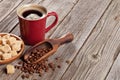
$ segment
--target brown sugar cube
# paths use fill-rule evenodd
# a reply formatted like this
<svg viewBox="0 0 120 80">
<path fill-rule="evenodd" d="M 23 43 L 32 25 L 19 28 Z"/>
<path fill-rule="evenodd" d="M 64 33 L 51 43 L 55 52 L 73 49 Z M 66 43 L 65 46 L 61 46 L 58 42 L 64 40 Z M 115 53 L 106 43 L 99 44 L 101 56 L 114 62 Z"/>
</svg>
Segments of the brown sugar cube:
<svg viewBox="0 0 120 80">
<path fill-rule="evenodd" d="M 12 45 L 12 50 L 19 51 L 20 51 L 22 43 L 22 41 L 16 41 L 15 44 Z"/>
<path fill-rule="evenodd" d="M 26 19 L 33 20 L 39 19 L 41 17 L 39 15 L 32 13 L 33 14 L 29 14 L 27 17 L 26 15 Z"/>
<path fill-rule="evenodd" d="M 10 34 L 7 34 L 1 37 L 2 39 L 2 44 L 7 44 L 8 42 L 9 37 L 10 39 Z"/>
<path fill-rule="evenodd" d="M 3 45 L 7 44 L 7 39 L 3 38 L 1 39 L 2 43 L 3 44 L 5 44 Z"/>
<path fill-rule="evenodd" d="M 10 51 L 10 53 L 12 56 L 16 56 L 18 53 L 15 51 Z"/>
<path fill-rule="evenodd" d="M 10 64 L 6 66 L 7 74 L 13 74 L 15 71 L 15 69 L 13 65 Z"/>
<path fill-rule="evenodd" d="M 3 46 L 4 48 L 4 52 L 10 52 L 11 51 L 11 47 L 7 44 Z"/>
<path fill-rule="evenodd" d="M 8 59 L 12 57 L 12 55 L 8 53 L 4 53 L 2 56 L 2 58 L 3 60 Z"/>
<path fill-rule="evenodd" d="M 11 38 L 10 37 L 10 34 L 5 34 L 7 35 L 2 36 L 2 38 L 7 39 Z"/>
<path fill-rule="evenodd" d="M 10 52 L 11 51 L 11 47 L 7 44 L 3 45 L 5 46 L 0 46 L 0 49 L 1 51 L 7 53 L 5 52 Z"/>
<path fill-rule="evenodd" d="M 10 37 L 8 40 L 8 44 L 11 45 L 15 44 L 16 40 L 16 38 L 14 37 Z"/>
</svg>

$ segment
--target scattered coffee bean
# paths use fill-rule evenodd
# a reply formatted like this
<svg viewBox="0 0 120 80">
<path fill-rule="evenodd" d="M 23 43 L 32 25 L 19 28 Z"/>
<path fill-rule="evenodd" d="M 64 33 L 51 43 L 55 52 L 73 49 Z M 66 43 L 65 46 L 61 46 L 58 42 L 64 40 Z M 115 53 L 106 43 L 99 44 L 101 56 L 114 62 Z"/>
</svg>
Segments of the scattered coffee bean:
<svg viewBox="0 0 120 80">
<path fill-rule="evenodd" d="M 16 66 L 17 69 L 20 69 L 22 67 L 20 66 Z"/>
<path fill-rule="evenodd" d="M 24 78 L 25 80 L 25 75 L 24 74 L 21 76 L 23 80 Z"/>
<path fill-rule="evenodd" d="M 29 74 L 26 74 L 26 78 L 29 78 Z"/>
<path fill-rule="evenodd" d="M 55 65 L 52 63 L 50 63 L 48 64 L 50 68 L 54 71 L 55 69 Z"/>
<path fill-rule="evenodd" d="M 42 73 L 39 73 L 40 78 L 42 75 Z"/>
<path fill-rule="evenodd" d="M 15 68 L 17 68 L 17 65 L 15 65 Z"/>
<path fill-rule="evenodd" d="M 19 61 L 18 64 L 22 64 L 22 61 Z"/>
<path fill-rule="evenodd" d="M 55 60 L 59 60 L 59 57 L 56 57 Z"/>
<path fill-rule="evenodd" d="M 43 72 L 49 72 L 47 71 L 51 68 L 54 72 L 55 68 L 55 64 L 51 63 L 53 62 L 49 63 L 48 64 L 48 59 L 45 59 L 37 63 L 33 64 L 30 64 L 35 61 L 47 53 L 51 50 L 53 49 L 51 48 L 43 48 L 41 49 L 36 49 L 32 51 L 30 56 L 28 58 L 26 62 L 25 61 L 21 62 L 19 62 L 17 63 L 21 65 L 17 66 L 16 67 L 16 68 L 21 70 L 21 71 L 25 73 L 25 74 L 21 76 L 23 78 L 21 79 L 28 78 L 29 78 L 29 75 L 34 73 L 38 73 L 40 77 L 41 75 L 42 77 Z M 59 65 L 56 67 L 61 68 L 61 66 Z M 55 59 L 57 60 L 60 58 L 58 57 Z M 36 80 L 38 79 L 34 79 L 32 80 Z"/>
<path fill-rule="evenodd" d="M 48 72 L 49 69 L 50 68 L 46 67 L 45 72 Z"/>
<path fill-rule="evenodd" d="M 24 68 L 22 66 L 21 71 L 24 71 Z"/>
<path fill-rule="evenodd" d="M 68 60 L 65 61 L 67 62 L 65 63 L 70 64 L 70 61 Z"/>
<path fill-rule="evenodd" d="M 48 61 L 48 59 L 45 60 Z"/>
<path fill-rule="evenodd" d="M 56 67 L 61 68 L 61 66 L 59 65 Z"/>
</svg>

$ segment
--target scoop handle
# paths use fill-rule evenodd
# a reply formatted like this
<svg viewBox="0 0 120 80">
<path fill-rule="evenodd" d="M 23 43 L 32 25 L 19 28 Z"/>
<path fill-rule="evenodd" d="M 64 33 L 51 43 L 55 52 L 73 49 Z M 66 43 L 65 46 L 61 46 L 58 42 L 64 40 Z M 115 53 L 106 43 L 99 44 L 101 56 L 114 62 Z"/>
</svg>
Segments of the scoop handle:
<svg viewBox="0 0 120 80">
<path fill-rule="evenodd" d="M 51 39 L 47 42 L 51 41 L 49 42 L 53 44 L 51 45 L 56 45 L 57 44 L 59 46 L 65 43 L 71 42 L 74 38 L 73 34 L 69 33 L 68 34 L 58 39 Z M 55 48 L 55 49 L 49 52 L 34 62 L 32 63 L 36 63 L 43 60 L 43 59 L 48 58 L 48 57 L 56 52 L 57 48 Z"/>
<path fill-rule="evenodd" d="M 61 45 L 65 43 L 71 42 L 74 38 L 73 34 L 71 33 L 69 33 L 64 36 L 60 38 L 55 40 L 57 44 L 58 43 L 60 45 Z"/>
</svg>

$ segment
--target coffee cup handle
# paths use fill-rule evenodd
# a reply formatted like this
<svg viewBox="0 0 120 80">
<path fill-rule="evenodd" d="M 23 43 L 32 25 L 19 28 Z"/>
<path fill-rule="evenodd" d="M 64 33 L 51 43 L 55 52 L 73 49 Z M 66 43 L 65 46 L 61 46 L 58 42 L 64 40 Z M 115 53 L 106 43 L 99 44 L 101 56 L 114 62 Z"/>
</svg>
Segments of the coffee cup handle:
<svg viewBox="0 0 120 80">
<path fill-rule="evenodd" d="M 52 12 L 48 13 L 47 17 L 51 16 L 55 16 L 56 19 L 55 20 L 51 25 L 47 27 L 45 31 L 46 33 L 56 25 L 58 21 L 58 14 L 57 16 L 56 12 Z"/>
</svg>

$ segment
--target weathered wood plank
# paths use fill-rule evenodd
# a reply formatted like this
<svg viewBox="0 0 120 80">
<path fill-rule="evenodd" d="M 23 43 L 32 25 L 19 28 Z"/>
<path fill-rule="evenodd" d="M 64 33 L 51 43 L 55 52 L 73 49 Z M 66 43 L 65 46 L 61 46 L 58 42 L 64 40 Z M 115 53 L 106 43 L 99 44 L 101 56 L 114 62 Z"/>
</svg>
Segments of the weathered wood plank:
<svg viewBox="0 0 120 80">
<path fill-rule="evenodd" d="M 20 4 L 23 0 L 16 0 L 18 1 L 12 0 L 4 0 L 0 2 L 0 23 L 5 17 L 6 19 L 6 15 L 7 16 Z"/>
<path fill-rule="evenodd" d="M 1 0 L 0 3 L 0 24 L 2 20 L 6 18 L 6 16 L 8 16 L 19 4 L 23 1 L 21 0 L 17 1 L 13 0 Z M 1 68 L 5 66 L 1 65 L 0 68 L 0 74 L 1 72 Z M 0 30 L 2 27 L 3 26 L 0 26 Z"/>
<path fill-rule="evenodd" d="M 120 78 L 119 74 L 120 74 L 120 55 L 118 55 L 118 57 L 117 57 L 116 61 L 114 63 L 107 77 L 106 80 L 119 80 Z M 120 47 L 119 47 L 120 50 Z M 119 54 L 120 54 L 120 53 Z"/>
<path fill-rule="evenodd" d="M 14 25 L 15 27 L 18 23 L 18 20 L 16 12 L 16 8 L 22 5 L 30 3 L 38 3 L 43 0 L 25 0 L 19 4 L 6 18 L 0 22 L 0 26 L 1 26 L 0 32 L 8 32 L 12 30 L 13 27 L 14 29 Z M 3 13 L 2 15 L 4 15 Z"/>
<path fill-rule="evenodd" d="M 108 74 L 109 70 L 111 67 L 116 57 L 119 52 L 120 44 L 120 24 L 119 20 L 115 20 L 116 15 L 119 15 L 120 9 L 120 1 L 118 0 L 114 0 L 99 22 L 96 27 L 93 31 L 84 45 L 78 53 L 78 54 L 74 60 L 61 79 L 62 80 L 103 80 L 105 79 L 107 74 Z M 80 40 L 79 38 L 78 40 L 77 44 L 81 44 L 79 43 L 78 43 Z M 110 80 L 111 80 L 111 78 L 107 79 Z"/>
<path fill-rule="evenodd" d="M 41 78 L 38 77 L 38 79 L 47 80 L 57 80 L 61 79 L 62 76 L 66 70 L 69 65 L 65 63 L 66 61 L 67 60 L 72 61 L 77 54 L 77 53 L 81 47 L 82 46 L 96 24 L 99 19 L 111 1 L 111 0 L 104 1 L 98 0 L 96 2 L 96 0 L 92 2 L 90 0 L 84 1 L 85 0 L 80 0 L 73 9 L 70 13 L 58 27 L 55 32 L 54 32 L 50 38 L 58 37 L 59 36 L 63 34 L 68 32 L 72 32 L 74 34 L 75 38 L 73 42 L 64 46 L 61 46 L 58 51 L 54 55 L 50 57 L 50 60 L 52 60 L 57 64 L 55 60 L 54 59 L 54 58 L 59 56 L 61 60 L 59 60 L 61 61 L 57 63 L 63 67 L 60 69 L 56 69 L 55 72 L 53 72 L 51 71 L 47 73 Z M 67 80 L 69 80 L 69 76 L 70 77 L 73 75 L 69 75 L 66 79 Z M 32 79 L 36 78 L 36 76 L 32 78 Z M 78 44 L 80 45 L 77 45 Z"/>
<path fill-rule="evenodd" d="M 50 11 L 48 12 L 53 11 L 55 11 L 60 14 L 58 14 L 59 16 L 59 22 L 63 20 L 64 18 L 69 12 L 76 2 L 76 0 L 74 1 L 70 0 L 72 1 L 68 0 L 66 1 L 62 1 L 64 2 L 60 4 L 60 1 L 58 2 L 51 0 L 52 1 L 48 0 L 44 0 L 46 1 L 40 1 L 40 4 L 46 6 L 47 7 L 48 5 L 48 8 L 46 8 Z M 0 30 L 3 32 L 7 32 L 11 31 L 11 30 L 15 25 L 16 27 L 15 28 L 11 33 L 13 33 L 17 35 L 19 35 L 19 25 L 16 26 L 17 23 L 18 23 L 17 16 L 16 17 L 15 13 L 16 15 L 15 10 L 9 15 L 11 16 L 9 16 L 3 21 L 1 22 L 4 22 L 0 24 L 0 25 L 4 25 L 3 28 L 5 28 Z M 12 80 L 12 79 L 17 77 L 21 72 L 18 70 L 16 70 L 16 73 L 18 74 L 12 75 L 11 75 L 6 78 L 5 79 L 6 80 L 10 78 L 10 80 Z M 7 75 L 2 72 L 4 74 L 0 75 L 2 76 L 1 79 L 4 79 L 4 77 Z M 15 65 L 18 61 L 16 61 L 12 63 Z M 53 7 L 56 7 L 54 9 L 50 9 Z M 26 3 L 24 2 L 22 3 L 20 4 L 22 4 Z M 68 6 L 65 5 L 66 3 L 67 5 Z M 64 3 L 64 7 L 63 5 Z M 21 80 L 21 77 L 20 78 Z"/>
<path fill-rule="evenodd" d="M 72 12 L 66 17 L 62 24 L 60 24 L 60 25 L 56 30 L 51 37 L 51 38 L 60 36 L 61 35 L 67 32 L 73 32 L 75 36 L 76 37 L 74 41 L 73 40 L 73 45 L 70 44 L 67 45 L 60 48 L 59 49 L 57 53 L 49 59 L 54 60 L 55 56 L 60 56 L 62 62 L 58 63 L 62 65 L 62 69 L 56 69 L 56 71 L 54 72 L 50 72 L 43 76 L 41 79 L 47 80 L 47 79 L 51 80 L 56 79 L 54 80 L 59 80 L 67 68 L 69 66 L 65 63 L 64 62 L 69 59 L 70 60 L 72 61 L 75 56 L 76 56 L 79 49 L 83 44 L 84 42 L 87 38 L 91 32 L 97 22 L 107 7 L 111 1 L 112 0 L 108 0 L 100 1 L 100 0 L 92 2 L 89 0 L 85 2 L 86 1 L 80 0 L 75 8 L 73 8 Z M 80 46 L 78 46 L 74 45 L 75 44 L 80 44 Z M 21 78 L 19 77 L 18 79 L 20 80 Z M 75 29 L 72 27 L 75 26 Z M 71 49 L 71 48 L 75 48 L 76 49 Z M 76 16 L 73 15 L 75 14 Z M 76 40 L 79 39 L 78 41 Z M 53 5 L 52 3 L 51 5 Z M 16 30 L 18 30 L 17 28 Z M 34 76 L 33 78 L 35 78 Z"/>
<path fill-rule="evenodd" d="M 12 28 L 16 25 L 18 25 L 14 22 L 18 21 L 17 18 L 16 11 L 15 13 L 16 9 L 14 9 L 4 20 L 3 19 L 1 23 L 0 21 L 0 27 L 1 25 L 0 31 L 3 32 L 11 32 Z M 0 68 L 0 80 L 9 80 L 7 79 L 11 80 L 15 79 L 19 74 L 19 72 L 21 72 L 16 70 L 16 74 L 17 72 L 18 74 L 12 75 L 7 75 L 3 69 L 4 69 L 6 65 L 1 65 Z M 42 0 L 25 0 L 21 3 L 17 6 L 17 7 L 24 4 L 33 3 L 40 3 L 38 2 Z M 13 62 L 10 64 L 14 64 L 14 65 L 20 60 L 17 60 Z M 9 26 L 10 27 L 6 27 L 5 25 Z M 2 29 L 6 29 L 6 31 L 5 31 Z M 17 31 L 14 32 L 17 32 L 18 31 L 19 33 L 18 29 Z M 14 20 L 14 21 L 13 22 L 13 20 Z M 14 26 L 11 26 L 12 25 Z M 26 49 L 27 49 L 27 48 L 26 47 Z M 6 76 L 7 76 L 7 77 L 6 78 Z"/>
<path fill-rule="evenodd" d="M 56 11 L 57 12 L 59 16 L 59 20 L 58 24 L 62 22 L 61 21 L 65 18 L 63 17 L 67 17 L 65 16 L 70 12 L 72 8 L 75 4 L 77 1 L 77 0 L 76 1 L 70 0 L 72 1 L 68 0 L 61 2 L 62 1 L 58 1 L 54 0 L 56 1 L 52 1 L 49 3 L 44 3 L 47 4 L 46 6 L 48 10 L 48 12 L 52 11 Z M 20 35 L 18 34 L 20 33 L 15 31 L 19 30 L 19 25 L 15 28 L 16 29 L 11 32 L 14 33 L 18 35 Z M 51 35 L 55 29 L 55 28 L 49 32 L 48 35 Z M 20 75 L 17 80 L 20 80 L 21 78 L 21 77 Z M 40 3 L 41 4 L 45 6 L 44 4 Z M 47 22 L 50 23 L 50 22 L 51 21 Z M 66 5 L 67 3 L 67 7 Z M 23 74 L 22 72 L 21 76 L 22 74 Z M 66 10 L 66 8 L 67 8 L 67 9 Z M 31 76 L 31 78 L 32 78 L 32 77 Z"/>
<path fill-rule="evenodd" d="M 41 5 L 45 6 L 48 10 L 48 12 L 55 11 L 58 13 L 59 17 L 59 24 L 69 12 L 77 1 L 78 0 L 70 1 L 72 0 L 67 1 L 69 0 L 65 1 L 62 1 L 62 2 L 58 0 L 57 1 L 55 0 L 42 0 L 35 3 L 39 3 Z M 0 31 L 5 32 L 10 31 L 17 23 L 18 25 L 18 21 L 17 16 L 15 11 L 17 10 L 13 11 L 10 15 L 11 16 L 9 16 L 3 21 L 2 22 L 1 24 L 0 22 L 0 26 L 3 26 L 2 30 L 1 28 Z M 56 26 L 55 28 L 50 31 L 49 30 L 49 34 L 48 32 L 46 36 L 50 36 L 53 31 L 58 27 Z M 48 24 L 52 23 L 51 22 L 51 18 L 50 21 L 48 18 Z M 67 3 L 67 7 L 66 5 Z"/>
<path fill-rule="evenodd" d="M 79 46 L 73 45 L 70 44 L 65 46 L 60 48 L 56 54 L 49 59 L 53 60 L 56 56 L 60 56 L 63 62 L 58 63 L 62 65 L 62 69 L 56 69 L 56 71 L 55 72 L 51 72 L 47 73 L 41 78 L 40 79 L 43 80 L 48 80 L 46 79 L 53 80 L 59 80 L 67 68 L 69 66 L 64 62 L 69 59 L 71 62 L 77 53 L 79 49 L 83 44 L 84 42 L 87 38 L 94 27 L 96 23 L 99 19 L 105 10 L 108 5 L 109 5 L 110 1 L 111 0 L 105 1 L 94 1 L 94 3 L 88 0 L 88 2 L 87 0 L 85 4 L 84 1 L 82 1 L 78 2 L 77 6 L 75 6 L 75 7 L 70 14 L 66 17 L 64 22 L 58 27 L 51 38 L 54 37 L 59 36 L 67 32 L 73 32 L 76 38 L 75 39 L 73 43 L 75 44 L 80 44 Z M 38 77 L 36 76 L 35 75 L 32 79 L 36 78 Z M 22 79 L 19 76 L 18 80 Z M 80 37 L 80 40 L 77 41 L 77 39 L 79 39 Z M 73 26 L 76 26 L 74 29 Z M 71 49 L 71 48 L 75 48 L 76 49 Z M 99 4 L 99 5 L 96 4 L 100 3 Z M 78 12 L 78 14 L 75 13 Z M 73 15 L 76 14 L 76 16 Z M 89 3 L 91 2 L 91 4 Z M 38 78 L 39 80 L 39 76 Z M 89 6 L 86 6 L 87 5 Z M 81 10 L 83 11 L 80 11 Z M 79 16 L 80 15 L 82 16 Z M 76 40 L 76 43 L 75 42 Z M 66 54 L 63 54 L 64 53 Z"/>
</svg>

